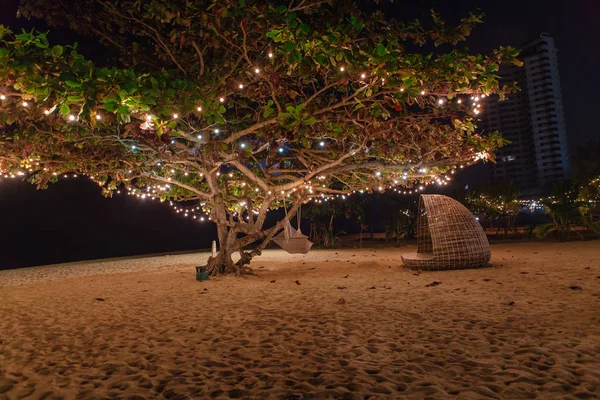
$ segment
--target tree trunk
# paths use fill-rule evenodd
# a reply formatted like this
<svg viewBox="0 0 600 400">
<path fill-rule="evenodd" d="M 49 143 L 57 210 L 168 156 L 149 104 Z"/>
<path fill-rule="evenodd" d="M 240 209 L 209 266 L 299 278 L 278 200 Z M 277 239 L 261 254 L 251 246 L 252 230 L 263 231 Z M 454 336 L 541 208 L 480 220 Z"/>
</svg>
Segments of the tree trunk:
<svg viewBox="0 0 600 400">
<path fill-rule="evenodd" d="M 234 274 L 238 276 L 253 272 L 248 266 L 253 258 L 261 255 L 262 251 L 276 234 L 283 228 L 286 219 L 279 221 L 274 227 L 263 229 L 267 208 L 263 209 L 257 217 L 256 222 L 249 223 L 244 221 L 241 215 L 237 220 L 227 213 L 222 201 L 216 200 L 211 211 L 211 220 L 216 223 L 219 243 L 219 251 L 215 257 L 210 256 L 207 262 L 207 271 L 212 275 Z M 295 216 L 302 202 L 302 198 L 297 198 L 287 213 L 287 219 Z M 256 248 L 249 251 L 244 251 L 245 247 L 262 239 Z M 236 262 L 231 258 L 235 252 L 239 252 L 241 258 Z"/>
</svg>

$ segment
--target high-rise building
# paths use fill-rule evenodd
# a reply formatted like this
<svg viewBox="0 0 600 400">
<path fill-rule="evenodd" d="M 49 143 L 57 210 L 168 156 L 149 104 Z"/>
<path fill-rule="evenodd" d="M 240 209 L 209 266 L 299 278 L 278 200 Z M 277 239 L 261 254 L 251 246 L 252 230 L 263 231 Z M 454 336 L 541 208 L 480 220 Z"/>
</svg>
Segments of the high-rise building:
<svg viewBox="0 0 600 400">
<path fill-rule="evenodd" d="M 497 162 L 491 164 L 493 182 L 506 181 L 513 181 L 524 195 L 536 194 L 550 183 L 569 177 L 570 169 L 566 133 L 566 127 L 563 110 L 556 49 L 552 38 L 547 34 L 542 33 L 522 46 L 521 59 L 525 62 L 523 67 L 510 66 L 500 69 L 501 84 L 513 84 L 515 81 L 521 90 L 508 95 L 504 100 L 494 97 L 487 98 L 485 102 L 484 122 L 482 126 L 491 131 L 497 130 L 512 143 L 497 151 Z"/>
</svg>

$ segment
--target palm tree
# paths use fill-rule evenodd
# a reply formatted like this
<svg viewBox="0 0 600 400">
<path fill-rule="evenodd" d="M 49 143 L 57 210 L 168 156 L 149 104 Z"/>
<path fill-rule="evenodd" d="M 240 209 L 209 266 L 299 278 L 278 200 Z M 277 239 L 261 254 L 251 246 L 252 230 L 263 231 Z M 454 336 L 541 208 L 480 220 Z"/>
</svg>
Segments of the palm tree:
<svg viewBox="0 0 600 400">
<path fill-rule="evenodd" d="M 570 232 L 573 229 L 578 218 L 578 212 L 581 207 L 585 205 L 579 198 L 579 186 L 569 182 L 562 181 L 552 185 L 550 196 L 542 200 L 542 202 L 546 208 L 546 213 L 551 217 L 552 221 L 539 227 L 536 233 L 538 237 L 542 238 L 553 232 L 555 237 L 558 241 L 563 242 L 567 240 Z M 583 236 L 577 230 L 575 232 L 583 239 Z"/>
</svg>

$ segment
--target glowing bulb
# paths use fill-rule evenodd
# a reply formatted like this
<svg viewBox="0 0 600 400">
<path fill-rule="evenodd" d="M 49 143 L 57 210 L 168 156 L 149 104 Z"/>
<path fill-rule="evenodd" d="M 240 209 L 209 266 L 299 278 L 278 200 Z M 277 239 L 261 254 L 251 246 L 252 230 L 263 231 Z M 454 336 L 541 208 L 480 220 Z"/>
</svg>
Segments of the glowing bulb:
<svg viewBox="0 0 600 400">
<path fill-rule="evenodd" d="M 320 147 L 324 147 L 325 146 L 325 142 L 323 141 L 322 140 L 319 144 Z"/>
<path fill-rule="evenodd" d="M 259 68 L 257 68 L 253 71 L 257 74 L 261 73 L 260 72 Z"/>
<path fill-rule="evenodd" d="M 202 139 L 202 135 L 200 135 L 202 134 L 198 135 L 198 139 Z"/>
<path fill-rule="evenodd" d="M 343 67 L 340 67 L 340 71 L 343 72 L 345 71 L 345 67 L 341 66 Z"/>
<path fill-rule="evenodd" d="M 271 52 L 269 52 L 268 55 L 269 58 L 272 58 L 273 57 L 273 53 Z"/>
<path fill-rule="evenodd" d="M 405 89 L 404 88 L 400 88 L 400 92 L 404 92 Z"/>
<path fill-rule="evenodd" d="M 241 145 L 241 148 L 245 148 L 246 146 L 246 144 L 245 143 L 241 143 L 240 147 Z"/>
<path fill-rule="evenodd" d="M 0 96 L 0 100 L 5 100 L 6 98 L 7 97 L 3 94 L 1 95 Z"/>
<path fill-rule="evenodd" d="M 243 89 L 244 87 L 244 85 L 243 84 L 239 84 L 239 89 Z"/>
<path fill-rule="evenodd" d="M 146 117 L 146 119 L 147 121 L 151 121 L 152 119 L 152 115 L 148 114 Z"/>
<path fill-rule="evenodd" d="M 458 104 L 461 104 L 462 102 L 461 98 L 460 100 L 459 98 L 457 101 Z"/>
<path fill-rule="evenodd" d="M 425 91 L 423 89 L 421 92 L 421 95 L 425 95 Z"/>
<path fill-rule="evenodd" d="M 23 101 L 22 105 L 23 107 L 27 107 L 28 106 L 28 102 L 24 101 Z"/>
<path fill-rule="evenodd" d="M 175 119 L 179 119 L 177 118 L 179 117 L 177 113 L 175 113 L 174 115 L 173 113 L 173 118 Z"/>
<path fill-rule="evenodd" d="M 376 176 L 379 176 L 377 177 L 381 176 L 381 172 L 377 171 L 376 174 Z"/>
<path fill-rule="evenodd" d="M 96 114 L 95 118 L 97 119 L 95 120 L 101 120 L 101 116 L 102 115 Z"/>
<path fill-rule="evenodd" d="M 214 133 L 217 134 L 220 132 L 218 128 L 214 130 Z"/>
<path fill-rule="evenodd" d="M 219 100 L 222 104 L 225 100 L 224 97 L 220 97 Z"/>
<path fill-rule="evenodd" d="M 70 121 L 74 121 L 75 120 L 75 116 L 73 115 L 69 115 L 69 119 Z"/>
<path fill-rule="evenodd" d="M 51 113 L 50 112 L 49 110 L 45 110 L 44 113 L 45 114 L 47 115 Z"/>
<path fill-rule="evenodd" d="M 279 150 L 280 153 L 283 153 L 284 152 L 284 148 L 282 147 L 280 147 Z"/>
<path fill-rule="evenodd" d="M 202 111 L 202 107 L 200 106 L 198 106 L 197 109 L 198 112 L 201 112 Z"/>
<path fill-rule="evenodd" d="M 137 148 L 135 147 L 137 146 L 133 145 L 131 146 L 132 150 L 135 150 Z"/>
<path fill-rule="evenodd" d="M 365 79 L 366 78 L 366 74 L 362 73 L 361 76 L 362 79 Z"/>
<path fill-rule="evenodd" d="M 444 102 L 444 100 L 443 99 L 439 99 L 438 102 L 438 104 L 442 105 Z"/>
</svg>

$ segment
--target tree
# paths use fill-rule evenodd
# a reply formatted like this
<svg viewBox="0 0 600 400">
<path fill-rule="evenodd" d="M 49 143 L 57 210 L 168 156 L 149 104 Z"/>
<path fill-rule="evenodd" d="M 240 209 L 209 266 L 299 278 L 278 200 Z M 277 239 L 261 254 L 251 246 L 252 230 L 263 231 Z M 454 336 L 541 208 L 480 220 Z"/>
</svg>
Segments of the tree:
<svg viewBox="0 0 600 400">
<path fill-rule="evenodd" d="M 515 229 L 516 218 L 520 212 L 521 208 L 520 194 L 519 191 L 512 182 L 499 182 L 489 187 L 471 190 L 465 194 L 465 203 L 468 209 L 476 214 L 479 218 L 483 217 L 487 219 L 491 226 L 493 219 L 501 219 L 503 225 L 497 226 L 497 235 L 502 228 L 504 231 L 504 235 L 508 235 L 510 228 Z"/>
<path fill-rule="evenodd" d="M 366 14 L 350 1 L 294 0 L 281 3 L 252 1 L 92 0 L 25 0 L 19 12 L 26 17 L 43 18 L 51 27 L 60 26 L 97 39 L 102 46 L 86 51 L 107 55 L 93 63 L 79 54 L 77 46 L 50 45 L 45 34 L 33 31 L 16 34 L 0 26 L 0 169 L 6 174 L 28 174 L 28 179 L 42 189 L 66 171 L 90 175 L 108 195 L 122 185 L 164 200 L 197 201 L 217 226 L 220 251 L 207 262 L 210 273 L 241 273 L 285 223 L 265 229 L 266 211 L 282 206 L 284 198 L 289 206 L 288 217 L 294 216 L 300 204 L 313 198 L 339 195 L 439 179 L 458 165 L 493 157 L 493 150 L 504 143 L 496 132 L 483 136 L 475 131 L 480 97 L 498 93 L 503 96 L 510 88 L 499 88 L 497 72 L 501 64 L 517 63 L 518 50 L 503 47 L 483 56 L 456 49 L 482 17 L 472 13 L 451 28 L 434 12 L 430 23 L 388 21 L 382 13 Z M 425 44 L 444 45 L 434 53 L 422 54 L 413 49 Z M 251 252 L 244 249 L 258 240 L 258 244 Z M 241 255 L 237 263 L 231 259 L 236 251 Z"/>
<path fill-rule="evenodd" d="M 542 202 L 546 209 L 546 213 L 551 217 L 552 222 L 540 226 L 537 231 L 537 237 L 544 237 L 552 231 L 557 241 L 563 242 L 567 240 L 572 229 L 574 229 L 576 224 L 579 209 L 584 205 L 579 196 L 579 186 L 571 182 L 561 181 L 553 184 L 551 188 L 551 195 L 543 199 Z M 583 236 L 576 230 L 575 231 L 583 240 Z"/>
</svg>

